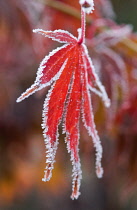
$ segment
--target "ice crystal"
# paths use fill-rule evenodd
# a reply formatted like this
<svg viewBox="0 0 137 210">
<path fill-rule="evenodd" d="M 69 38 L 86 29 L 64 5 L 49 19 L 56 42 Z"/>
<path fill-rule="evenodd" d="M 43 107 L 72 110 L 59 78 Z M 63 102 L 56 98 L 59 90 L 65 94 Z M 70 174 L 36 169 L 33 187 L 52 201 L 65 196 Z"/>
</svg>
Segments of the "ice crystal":
<svg viewBox="0 0 137 210">
<path fill-rule="evenodd" d="M 79 2 L 81 5 L 84 11 L 89 14 L 90 12 L 91 14 L 92 10 L 94 10 L 94 1 L 92 0 L 80 0 Z"/>
</svg>

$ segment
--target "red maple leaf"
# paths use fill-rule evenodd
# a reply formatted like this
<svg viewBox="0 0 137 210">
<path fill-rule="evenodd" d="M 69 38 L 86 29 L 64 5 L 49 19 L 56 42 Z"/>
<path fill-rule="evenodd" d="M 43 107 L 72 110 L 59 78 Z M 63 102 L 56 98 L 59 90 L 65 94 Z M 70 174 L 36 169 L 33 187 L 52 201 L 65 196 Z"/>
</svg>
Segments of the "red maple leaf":
<svg viewBox="0 0 137 210">
<path fill-rule="evenodd" d="M 18 103 L 35 92 L 47 86 L 52 84 L 52 86 L 48 93 L 44 103 L 43 116 L 43 122 L 42 126 L 44 130 L 43 132 L 47 151 L 47 155 L 45 173 L 43 181 L 47 181 L 51 179 L 53 166 L 58 143 L 58 127 L 61 121 L 63 121 L 63 132 L 66 133 L 66 141 L 68 150 L 71 154 L 71 158 L 73 166 L 73 185 L 71 199 L 78 198 L 79 194 L 80 183 L 82 175 L 80 161 L 78 152 L 79 136 L 79 126 L 80 114 L 81 112 L 83 122 L 90 136 L 92 136 L 93 141 L 96 151 L 96 172 L 98 177 L 102 177 L 103 171 L 101 166 L 102 150 L 100 140 L 95 127 L 91 101 L 90 90 L 96 93 L 102 98 L 106 106 L 109 106 L 110 102 L 104 89 L 96 73 L 86 47 L 84 43 L 85 39 L 85 12 L 82 8 L 82 20 L 81 29 L 78 30 L 79 34 L 78 38 L 75 37 L 68 32 L 63 30 L 48 31 L 44 31 L 41 29 L 34 30 L 33 32 L 42 34 L 47 37 L 62 43 L 66 43 L 64 46 L 52 51 L 49 55 L 44 58 L 39 67 L 36 79 L 33 85 L 17 99 Z"/>
</svg>

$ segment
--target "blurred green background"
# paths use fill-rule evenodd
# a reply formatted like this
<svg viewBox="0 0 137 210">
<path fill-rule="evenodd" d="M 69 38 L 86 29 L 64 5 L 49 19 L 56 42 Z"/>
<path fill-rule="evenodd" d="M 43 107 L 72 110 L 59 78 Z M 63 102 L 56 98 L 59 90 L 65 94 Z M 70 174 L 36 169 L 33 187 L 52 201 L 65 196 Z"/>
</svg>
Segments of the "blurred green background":
<svg viewBox="0 0 137 210">
<path fill-rule="evenodd" d="M 112 1 L 117 17 L 116 19 L 118 23 L 123 23 L 132 24 L 134 27 L 134 31 L 136 31 L 137 29 L 137 16 L 136 12 L 137 6 L 137 1 L 135 0 L 112 0 Z"/>
</svg>

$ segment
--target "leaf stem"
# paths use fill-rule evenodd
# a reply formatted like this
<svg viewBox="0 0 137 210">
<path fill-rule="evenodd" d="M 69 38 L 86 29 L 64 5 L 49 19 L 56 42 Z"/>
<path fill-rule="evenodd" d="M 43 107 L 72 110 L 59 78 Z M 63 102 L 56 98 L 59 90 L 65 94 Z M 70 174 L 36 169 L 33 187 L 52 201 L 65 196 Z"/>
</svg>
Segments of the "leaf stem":
<svg viewBox="0 0 137 210">
<path fill-rule="evenodd" d="M 86 19 L 85 21 L 86 16 L 85 12 L 81 6 L 81 27 L 80 36 L 78 42 L 80 44 L 84 43 L 85 41 L 85 37 L 86 23 Z"/>
<path fill-rule="evenodd" d="M 70 15 L 78 19 L 82 18 L 81 17 L 79 10 L 76 9 L 71 6 L 68 5 L 62 2 L 57 1 L 53 0 L 36 0 L 36 2 L 39 2 L 44 4 L 52 8 L 57 9 L 57 10 L 69 15 Z M 137 53 L 137 44 L 129 38 L 127 38 L 122 40 L 119 42 L 123 44 L 127 47 L 130 48 L 133 52 Z M 89 16 L 86 17 L 86 22 L 87 24 L 91 24 L 92 22 L 92 18 Z"/>
</svg>

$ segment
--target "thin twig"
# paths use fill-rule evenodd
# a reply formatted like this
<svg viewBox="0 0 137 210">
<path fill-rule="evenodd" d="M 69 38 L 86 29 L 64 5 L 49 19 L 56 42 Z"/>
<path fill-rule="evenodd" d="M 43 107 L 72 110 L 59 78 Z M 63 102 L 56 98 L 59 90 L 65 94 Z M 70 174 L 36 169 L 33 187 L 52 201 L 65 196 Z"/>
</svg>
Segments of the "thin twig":
<svg viewBox="0 0 137 210">
<path fill-rule="evenodd" d="M 62 2 L 57 1 L 53 0 L 36 0 L 48 6 L 64 13 L 74 17 L 80 20 L 81 19 L 81 15 L 79 10 L 75 9 L 75 8 L 68 5 Z M 119 42 L 123 44 L 127 47 L 130 48 L 133 52 L 137 53 L 137 44 L 130 39 L 128 38 L 125 38 Z M 91 24 L 92 20 L 93 19 L 89 16 L 86 17 L 86 22 L 87 24 Z"/>
<path fill-rule="evenodd" d="M 133 52 L 137 53 L 137 44 L 135 42 L 128 38 L 124 38 L 124 39 L 120 41 L 120 42 L 126 46 L 126 47 L 130 48 Z"/>
<path fill-rule="evenodd" d="M 79 10 L 66 4 L 65 3 L 53 0 L 37 0 L 40 2 L 52 8 L 57 9 L 57 10 L 69 15 L 74 17 L 80 20 L 81 18 L 81 14 Z M 91 17 L 87 16 L 86 21 L 88 24 L 91 24 L 92 20 Z"/>
</svg>

